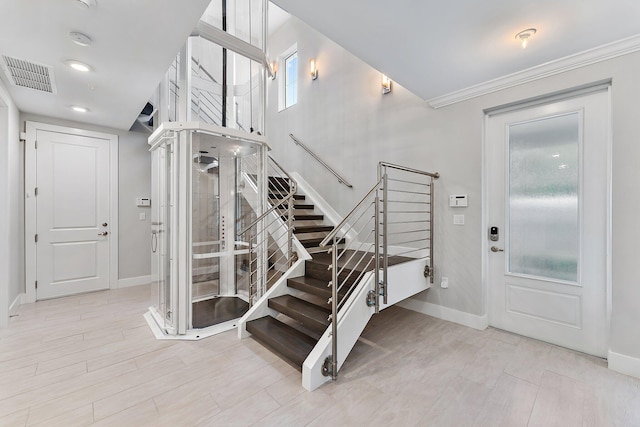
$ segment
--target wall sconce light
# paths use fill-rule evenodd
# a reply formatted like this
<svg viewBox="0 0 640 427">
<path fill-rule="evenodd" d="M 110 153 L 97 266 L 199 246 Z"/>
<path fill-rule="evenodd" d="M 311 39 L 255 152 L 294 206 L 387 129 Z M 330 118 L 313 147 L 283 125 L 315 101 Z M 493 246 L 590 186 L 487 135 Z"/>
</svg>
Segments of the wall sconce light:
<svg viewBox="0 0 640 427">
<path fill-rule="evenodd" d="M 382 92 L 383 94 L 387 94 L 391 92 L 391 87 L 392 83 L 390 79 L 386 75 L 382 74 L 382 79 L 381 83 L 382 87 Z"/>
<path fill-rule="evenodd" d="M 317 79 L 318 75 L 318 71 L 316 67 L 316 60 L 313 58 L 309 61 L 310 73 L 312 80 L 313 80 Z"/>
<path fill-rule="evenodd" d="M 530 28 L 520 32 L 515 35 L 515 38 L 520 41 L 523 49 L 527 48 L 528 39 L 535 34 L 536 34 L 537 30 L 534 28 Z"/>
<path fill-rule="evenodd" d="M 269 64 L 271 75 L 271 79 L 275 81 L 277 69 L 277 62 L 275 61 L 273 61 L 269 63 Z"/>
</svg>

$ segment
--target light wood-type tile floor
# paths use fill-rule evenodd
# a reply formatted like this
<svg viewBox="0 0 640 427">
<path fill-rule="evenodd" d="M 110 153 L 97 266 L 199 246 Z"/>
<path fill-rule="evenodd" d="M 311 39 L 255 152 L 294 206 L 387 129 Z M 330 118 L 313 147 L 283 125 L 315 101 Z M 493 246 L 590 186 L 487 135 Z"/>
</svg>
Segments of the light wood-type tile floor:
<svg viewBox="0 0 640 427">
<path fill-rule="evenodd" d="M 566 426 L 640 426 L 640 380 L 608 371 L 605 361 L 493 329 L 478 331 L 395 307 L 374 317 L 342 369 L 338 381 L 310 393 L 301 388 L 301 374 L 251 339 L 237 340 L 235 330 L 198 342 L 156 341 L 142 317 L 150 303 L 149 285 L 45 301 L 22 306 L 8 329 L 0 330 L 0 426 L 216 426 L 233 425 L 286 426 Z"/>
</svg>

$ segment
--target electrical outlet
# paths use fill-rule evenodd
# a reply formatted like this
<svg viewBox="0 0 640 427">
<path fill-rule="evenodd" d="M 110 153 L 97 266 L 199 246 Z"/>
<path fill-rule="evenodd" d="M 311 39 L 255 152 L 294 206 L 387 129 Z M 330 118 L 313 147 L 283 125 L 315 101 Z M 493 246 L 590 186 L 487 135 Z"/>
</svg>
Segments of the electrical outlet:
<svg viewBox="0 0 640 427">
<path fill-rule="evenodd" d="M 441 288 L 445 289 L 449 287 L 448 277 L 442 277 L 441 280 L 441 285 L 440 283 Z"/>
</svg>

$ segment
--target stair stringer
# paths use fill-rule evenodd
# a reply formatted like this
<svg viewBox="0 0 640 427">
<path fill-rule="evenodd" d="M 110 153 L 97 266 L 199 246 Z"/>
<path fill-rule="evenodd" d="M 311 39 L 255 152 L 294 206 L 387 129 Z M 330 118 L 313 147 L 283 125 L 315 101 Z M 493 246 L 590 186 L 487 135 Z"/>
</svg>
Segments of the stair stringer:
<svg viewBox="0 0 640 427">
<path fill-rule="evenodd" d="M 299 250 L 298 246 L 302 247 L 294 237 L 294 242 L 298 251 L 299 259 L 286 271 L 282 275 L 271 287 L 247 312 L 238 322 L 238 339 L 248 338 L 250 334 L 246 329 L 247 322 L 269 315 L 269 316 L 276 317 L 278 313 L 274 310 L 268 307 L 268 299 L 291 293 L 286 281 L 290 278 L 304 276 L 305 272 L 305 261 L 312 258 L 305 250 Z"/>
<path fill-rule="evenodd" d="M 338 324 L 338 372 L 355 345 L 366 325 L 375 312 L 374 307 L 369 307 L 366 302 L 368 292 L 375 289 L 374 273 L 369 271 L 363 278 L 342 309 Z M 429 280 L 423 276 L 424 267 L 427 263 L 427 258 L 422 258 L 388 267 L 388 304 L 381 304 L 381 310 L 389 307 L 416 294 L 429 289 Z M 302 371 L 302 386 L 311 392 L 332 379 L 322 375 L 322 366 L 325 360 L 331 353 L 331 325 L 322 336 L 303 364 Z"/>
<path fill-rule="evenodd" d="M 315 206 L 322 213 L 329 224 L 335 226 L 341 222 L 343 218 L 305 179 L 297 172 L 291 172 L 290 175 L 296 181 L 298 190 L 304 194 L 307 200 L 311 201 Z"/>
</svg>

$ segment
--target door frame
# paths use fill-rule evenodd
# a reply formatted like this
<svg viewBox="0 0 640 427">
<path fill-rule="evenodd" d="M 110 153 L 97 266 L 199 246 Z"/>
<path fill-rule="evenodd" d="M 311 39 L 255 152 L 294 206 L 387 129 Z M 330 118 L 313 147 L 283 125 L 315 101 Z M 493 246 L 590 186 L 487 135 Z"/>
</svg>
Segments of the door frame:
<svg viewBox="0 0 640 427">
<path fill-rule="evenodd" d="M 37 122 L 27 121 L 26 126 L 25 157 L 25 185 L 24 189 L 25 215 L 25 233 L 24 237 L 25 257 L 25 277 L 26 303 L 36 302 L 37 295 L 35 287 L 37 267 L 37 246 L 34 239 L 37 229 L 37 204 L 33 192 L 37 185 L 37 170 L 35 141 L 38 130 L 81 136 L 104 139 L 109 141 L 109 214 L 110 218 L 109 259 L 109 288 L 114 289 L 118 287 L 118 238 L 119 234 L 118 215 L 118 135 L 111 134 Z"/>
<path fill-rule="evenodd" d="M 607 340 L 610 344 L 611 335 L 610 330 L 612 307 L 612 139 L 612 80 L 605 80 L 540 96 L 495 107 L 484 110 L 482 153 L 482 227 L 481 232 L 482 268 L 483 304 L 487 325 L 491 326 L 489 315 L 490 311 L 489 254 L 490 242 L 488 236 L 489 201 L 488 184 L 490 175 L 488 150 L 489 138 L 489 120 L 492 116 L 552 103 L 583 96 L 598 92 L 606 91 L 608 106 L 608 123 L 606 147 L 607 156 L 606 161 L 606 216 L 605 257 L 606 281 L 605 285 L 606 303 Z"/>
</svg>

